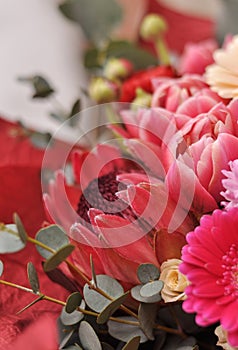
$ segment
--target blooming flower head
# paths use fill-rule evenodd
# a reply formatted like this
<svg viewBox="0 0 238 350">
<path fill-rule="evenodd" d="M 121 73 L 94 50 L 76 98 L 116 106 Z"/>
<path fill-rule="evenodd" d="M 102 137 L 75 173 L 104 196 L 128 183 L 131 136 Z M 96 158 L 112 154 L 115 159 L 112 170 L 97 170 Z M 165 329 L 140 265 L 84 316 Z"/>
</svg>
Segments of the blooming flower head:
<svg viewBox="0 0 238 350">
<path fill-rule="evenodd" d="M 238 97 L 238 80 L 237 76 L 238 68 L 237 58 L 238 48 L 238 36 L 236 35 L 225 47 L 214 52 L 214 57 L 215 63 L 212 65 L 207 67 L 206 74 L 206 82 L 210 85 L 212 90 L 218 93 L 221 97 L 226 98 L 233 98 Z"/>
<path fill-rule="evenodd" d="M 209 39 L 204 41 L 196 43 L 187 43 L 185 47 L 184 51 L 180 59 L 179 66 L 179 72 L 182 74 L 190 73 L 195 74 L 200 74 L 202 75 L 205 71 L 206 67 L 214 62 L 213 56 L 213 52 L 218 48 L 217 42 L 213 39 Z"/>
<path fill-rule="evenodd" d="M 227 178 L 222 180 L 222 183 L 226 191 L 220 192 L 227 201 L 228 202 L 222 202 L 223 206 L 224 204 L 227 210 L 233 207 L 238 207 L 238 159 L 229 162 L 230 170 L 223 170 L 222 172 L 226 177 Z"/>
<path fill-rule="evenodd" d="M 185 299 L 185 295 L 184 291 L 187 286 L 188 286 L 188 282 L 186 278 L 179 270 L 179 266 L 182 260 L 178 259 L 167 259 L 169 260 L 163 262 L 160 268 L 161 272 L 160 279 L 164 282 L 164 286 L 161 292 L 162 297 L 165 302 L 172 302 Z"/>
<path fill-rule="evenodd" d="M 188 243 L 182 250 L 182 263 L 179 270 L 188 277 L 190 284 L 185 290 L 187 297 L 183 304 L 184 311 L 196 313 L 196 322 L 203 327 L 220 321 L 221 326 L 227 331 L 229 343 L 233 346 L 238 346 L 238 321 L 237 317 L 238 309 L 238 237 L 237 233 L 238 215 L 238 208 L 233 208 L 228 211 L 215 210 L 211 216 L 206 215 L 202 217 L 200 224 L 194 231 L 189 233 L 186 238 Z"/>
</svg>

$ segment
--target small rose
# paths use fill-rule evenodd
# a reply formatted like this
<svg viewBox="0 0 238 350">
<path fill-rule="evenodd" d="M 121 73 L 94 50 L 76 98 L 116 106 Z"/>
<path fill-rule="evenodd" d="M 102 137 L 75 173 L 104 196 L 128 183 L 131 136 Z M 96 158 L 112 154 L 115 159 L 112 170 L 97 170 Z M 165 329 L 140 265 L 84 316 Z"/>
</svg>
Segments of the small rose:
<svg viewBox="0 0 238 350">
<path fill-rule="evenodd" d="M 221 347 L 225 350 L 236 350 L 238 349 L 237 347 L 235 348 L 230 345 L 229 344 L 227 338 L 227 332 L 221 327 L 223 326 L 218 326 L 215 330 L 215 334 L 217 335 L 218 339 L 217 345 Z"/>
<path fill-rule="evenodd" d="M 170 259 L 162 263 L 161 267 L 161 271 L 160 280 L 164 281 L 164 286 L 161 292 L 162 297 L 165 302 L 172 302 L 180 300 L 184 300 L 186 296 L 185 295 L 184 291 L 185 289 L 188 285 L 188 280 L 183 274 L 179 272 L 179 266 L 182 260 L 178 259 Z"/>
</svg>

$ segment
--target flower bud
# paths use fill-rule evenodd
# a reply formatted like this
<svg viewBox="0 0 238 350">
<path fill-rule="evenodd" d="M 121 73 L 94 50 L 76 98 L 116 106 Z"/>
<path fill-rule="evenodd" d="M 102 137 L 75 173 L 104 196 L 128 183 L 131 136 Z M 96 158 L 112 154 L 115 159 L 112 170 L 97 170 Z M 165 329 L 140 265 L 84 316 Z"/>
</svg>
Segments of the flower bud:
<svg viewBox="0 0 238 350">
<path fill-rule="evenodd" d="M 147 41 L 153 41 L 155 40 L 167 30 L 167 22 L 161 16 L 154 14 L 150 14 L 145 17 L 142 22 L 140 30 L 140 34 L 143 39 Z"/>
<path fill-rule="evenodd" d="M 152 94 L 148 93 L 144 90 L 140 88 L 137 88 L 136 91 L 136 96 L 134 100 L 132 102 L 132 109 L 135 110 L 141 107 L 150 107 L 151 105 L 152 98 Z"/>
<path fill-rule="evenodd" d="M 104 75 L 107 79 L 112 80 L 123 80 L 127 78 L 132 74 L 133 70 L 133 66 L 131 62 L 129 60 L 121 58 L 120 59 L 114 58 L 110 58 L 107 62 L 104 68 Z"/>
<path fill-rule="evenodd" d="M 116 83 L 101 77 L 95 77 L 91 82 L 89 86 L 89 95 L 91 99 L 100 104 L 115 101 L 118 99 L 119 95 L 119 87 Z"/>
</svg>

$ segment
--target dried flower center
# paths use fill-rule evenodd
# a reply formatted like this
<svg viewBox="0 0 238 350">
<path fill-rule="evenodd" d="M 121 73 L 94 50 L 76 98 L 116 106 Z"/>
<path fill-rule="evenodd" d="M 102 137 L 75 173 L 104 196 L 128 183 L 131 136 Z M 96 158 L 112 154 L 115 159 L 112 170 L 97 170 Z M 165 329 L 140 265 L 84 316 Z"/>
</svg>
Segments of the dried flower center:
<svg viewBox="0 0 238 350">
<path fill-rule="evenodd" d="M 224 270 L 223 274 L 223 278 L 218 282 L 224 285 L 224 294 L 227 295 L 232 295 L 236 297 L 238 296 L 238 247 L 234 244 L 232 244 L 228 252 L 223 256 L 222 261 L 223 262 L 222 267 Z"/>
<path fill-rule="evenodd" d="M 108 214 L 112 214 L 121 215 L 126 211 L 131 210 L 129 207 L 125 208 L 125 203 L 117 197 L 115 193 L 120 190 L 127 189 L 125 184 L 117 182 L 116 177 L 120 172 L 113 171 L 109 173 L 91 181 L 88 186 L 84 191 L 79 200 L 77 212 L 81 218 L 85 220 L 86 222 L 90 222 L 88 215 L 88 210 L 91 208 L 95 208 L 100 210 Z"/>
</svg>

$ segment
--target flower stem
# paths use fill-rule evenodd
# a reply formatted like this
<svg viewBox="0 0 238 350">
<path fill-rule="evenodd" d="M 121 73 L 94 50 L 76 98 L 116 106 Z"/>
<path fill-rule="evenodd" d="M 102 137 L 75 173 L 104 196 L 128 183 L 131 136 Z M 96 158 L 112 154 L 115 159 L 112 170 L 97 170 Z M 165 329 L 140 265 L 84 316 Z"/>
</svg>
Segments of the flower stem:
<svg viewBox="0 0 238 350">
<path fill-rule="evenodd" d="M 163 37 L 158 37 L 155 42 L 155 46 L 157 53 L 158 56 L 161 64 L 164 65 L 170 65 L 170 59 L 167 47 L 166 46 L 165 42 Z"/>
</svg>

